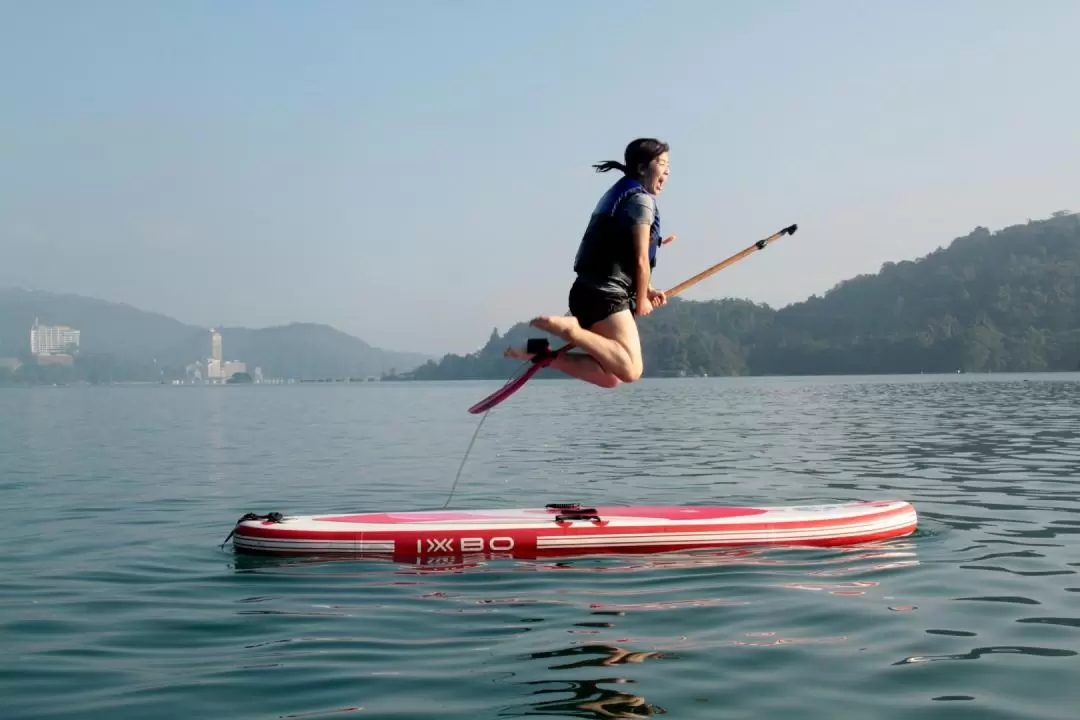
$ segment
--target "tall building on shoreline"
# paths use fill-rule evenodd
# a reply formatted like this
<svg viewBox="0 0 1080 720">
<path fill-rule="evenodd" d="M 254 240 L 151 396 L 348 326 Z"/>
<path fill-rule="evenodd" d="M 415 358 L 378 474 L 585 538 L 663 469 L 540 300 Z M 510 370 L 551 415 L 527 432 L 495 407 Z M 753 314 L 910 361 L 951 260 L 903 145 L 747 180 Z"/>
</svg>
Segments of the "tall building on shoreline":
<svg viewBox="0 0 1080 720">
<path fill-rule="evenodd" d="M 214 328 L 210 328 L 211 340 L 211 355 L 207 362 L 207 379 L 220 379 L 224 378 L 224 370 L 222 366 L 222 340 L 220 332 Z"/>
<path fill-rule="evenodd" d="M 234 360 L 225 362 L 222 347 L 222 333 L 215 328 L 210 328 L 210 355 L 203 360 L 196 361 L 186 367 L 187 376 L 189 381 L 198 383 L 221 384 L 228 383 L 234 374 L 241 373 L 246 373 L 246 363 Z"/>
<path fill-rule="evenodd" d="M 81 333 L 78 329 L 65 325 L 42 325 L 36 317 L 30 332 L 31 353 L 35 355 L 74 354 L 78 352 Z"/>
</svg>

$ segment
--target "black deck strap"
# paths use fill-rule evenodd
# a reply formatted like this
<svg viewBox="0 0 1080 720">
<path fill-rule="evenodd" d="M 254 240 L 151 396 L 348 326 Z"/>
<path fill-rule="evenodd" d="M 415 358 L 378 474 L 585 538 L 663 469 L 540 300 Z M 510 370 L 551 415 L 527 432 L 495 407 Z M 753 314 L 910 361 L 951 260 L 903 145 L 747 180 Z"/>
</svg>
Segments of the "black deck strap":
<svg viewBox="0 0 1080 720">
<path fill-rule="evenodd" d="M 581 508 L 579 504 L 574 504 L 574 507 L 568 508 L 564 514 L 566 515 L 585 514 L 596 514 L 597 510 L 594 508 Z"/>
<path fill-rule="evenodd" d="M 576 512 L 565 514 L 561 513 L 556 516 L 554 520 L 555 524 L 563 525 L 575 520 L 587 520 L 599 524 L 605 524 L 594 510 L 588 510 L 586 511 Z"/>
<path fill-rule="evenodd" d="M 574 503 L 574 507 L 567 509 L 555 516 L 555 524 L 564 524 L 573 520 L 590 520 L 598 523 L 602 522 L 600 516 L 595 508 L 583 508 Z"/>
<path fill-rule="evenodd" d="M 260 515 L 250 512 L 246 513 L 240 517 L 229 534 L 222 543 L 220 547 L 224 547 L 233 536 L 241 522 L 256 520 L 264 520 L 276 523 L 283 521 L 283 514 L 275 511 L 264 515 Z"/>
<path fill-rule="evenodd" d="M 255 520 L 266 520 L 272 522 L 281 522 L 283 519 L 283 514 L 279 512 L 271 512 L 264 515 L 258 515 L 254 513 L 248 512 L 240 518 L 239 522 Z"/>
</svg>

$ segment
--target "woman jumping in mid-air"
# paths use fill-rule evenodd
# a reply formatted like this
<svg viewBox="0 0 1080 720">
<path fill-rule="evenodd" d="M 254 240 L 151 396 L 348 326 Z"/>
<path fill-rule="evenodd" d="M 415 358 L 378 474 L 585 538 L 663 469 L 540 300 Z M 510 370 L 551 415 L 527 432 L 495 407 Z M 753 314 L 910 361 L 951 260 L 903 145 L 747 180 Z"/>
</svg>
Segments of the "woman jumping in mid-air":
<svg viewBox="0 0 1080 720">
<path fill-rule="evenodd" d="M 665 294 L 651 287 L 651 273 L 657 248 L 674 240 L 674 235 L 662 240 L 656 199 L 669 175 L 669 145 L 655 139 L 636 139 L 624 151 L 624 163 L 608 161 L 594 165 L 598 172 L 620 169 L 625 175 L 605 193 L 594 210 L 579 247 L 574 266 L 577 277 L 569 292 L 570 316 L 539 316 L 529 324 L 575 345 L 584 352 L 559 354 L 550 366 L 567 374 L 605 388 L 615 387 L 621 382 L 632 382 L 642 377 L 643 367 L 640 339 L 634 316 L 644 316 L 666 302 Z M 504 353 L 507 357 L 532 358 L 525 349 L 511 348 Z"/>
</svg>

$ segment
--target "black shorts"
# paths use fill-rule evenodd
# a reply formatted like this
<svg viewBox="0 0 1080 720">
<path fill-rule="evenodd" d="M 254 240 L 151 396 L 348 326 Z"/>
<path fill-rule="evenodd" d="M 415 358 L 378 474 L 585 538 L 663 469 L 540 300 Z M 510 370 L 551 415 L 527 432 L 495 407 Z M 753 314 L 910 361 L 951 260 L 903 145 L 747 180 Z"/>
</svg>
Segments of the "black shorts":
<svg viewBox="0 0 1080 720">
<path fill-rule="evenodd" d="M 572 286 L 569 293 L 569 311 L 578 321 L 581 327 L 586 329 L 598 322 L 622 310 L 634 310 L 637 304 L 628 291 L 616 289 L 601 289 L 577 279 Z"/>
</svg>

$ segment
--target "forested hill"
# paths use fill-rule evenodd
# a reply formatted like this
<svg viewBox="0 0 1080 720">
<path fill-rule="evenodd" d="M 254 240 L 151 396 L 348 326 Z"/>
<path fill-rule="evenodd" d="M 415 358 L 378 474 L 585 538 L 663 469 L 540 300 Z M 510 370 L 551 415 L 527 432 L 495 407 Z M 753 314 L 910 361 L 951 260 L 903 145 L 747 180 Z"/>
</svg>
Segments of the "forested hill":
<svg viewBox="0 0 1080 720">
<path fill-rule="evenodd" d="M 921 259 L 885 264 L 878 273 L 851 278 L 822 295 L 776 310 L 767 306 L 734 299 L 700 302 L 676 299 L 640 322 L 647 376 L 702 375 L 827 374 L 1080 370 L 1080 215 L 1061 212 L 1048 219 L 1010 227 L 993 233 L 982 227 Z M 447 355 L 439 362 L 430 361 L 401 379 L 507 378 L 521 363 L 500 357 L 505 346 L 541 334 L 519 322 L 502 337 L 495 331 L 482 351 L 466 356 Z"/>
<path fill-rule="evenodd" d="M 209 329 L 183 323 L 176 319 L 123 304 L 78 295 L 0 287 L 0 367 L 0 385 L 83 381 L 167 380 L 185 378 L 187 365 L 204 360 L 212 353 Z M 385 350 L 324 324 L 293 323 L 285 325 L 253 329 L 241 327 L 220 328 L 224 359 L 245 362 L 250 373 L 258 366 L 267 377 L 305 379 L 375 377 L 387 372 L 412 369 L 429 358 L 417 353 Z M 36 319 L 45 324 L 69 324 L 81 330 L 80 347 L 72 366 L 37 366 L 30 355 L 30 329 Z M 12 371 L 11 359 L 24 363 Z"/>
</svg>

